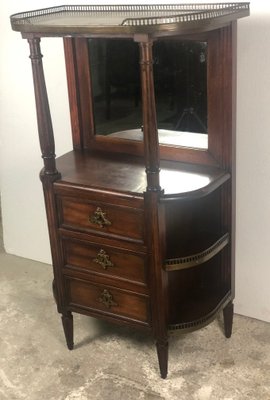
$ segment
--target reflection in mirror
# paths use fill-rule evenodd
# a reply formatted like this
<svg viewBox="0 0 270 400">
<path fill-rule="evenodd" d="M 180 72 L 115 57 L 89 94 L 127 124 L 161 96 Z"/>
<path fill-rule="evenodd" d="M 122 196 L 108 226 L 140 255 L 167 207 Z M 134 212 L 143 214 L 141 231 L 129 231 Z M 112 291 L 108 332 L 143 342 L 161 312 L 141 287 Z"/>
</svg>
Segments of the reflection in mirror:
<svg viewBox="0 0 270 400">
<path fill-rule="evenodd" d="M 207 149 L 207 43 L 196 41 L 182 41 L 170 39 L 154 41 L 153 49 L 154 67 L 153 65 L 158 128 L 159 132 L 159 141 L 163 144 Z M 142 117 L 139 54 L 138 44 L 131 40 L 125 39 L 99 39 L 89 39 L 89 49 L 93 102 L 96 134 L 135 140 L 142 140 Z"/>
<path fill-rule="evenodd" d="M 89 39 L 89 51 L 91 74 L 93 103 L 94 107 L 95 128 L 96 134 L 107 135 L 111 133 L 138 128 L 142 126 L 142 119 L 140 85 L 139 47 L 133 40 L 122 39 L 99 39 Z"/>
</svg>

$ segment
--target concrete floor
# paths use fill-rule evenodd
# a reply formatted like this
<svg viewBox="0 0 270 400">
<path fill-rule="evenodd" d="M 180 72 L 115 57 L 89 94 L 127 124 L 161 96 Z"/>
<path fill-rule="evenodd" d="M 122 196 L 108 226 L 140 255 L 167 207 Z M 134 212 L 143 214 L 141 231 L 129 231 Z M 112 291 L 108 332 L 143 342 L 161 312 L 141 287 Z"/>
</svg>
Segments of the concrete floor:
<svg viewBox="0 0 270 400">
<path fill-rule="evenodd" d="M 2 249 L 0 259 L 0 400 L 22 399 L 33 400 L 233 400 L 270 400 L 270 324 L 239 316 L 235 316 L 232 339 L 225 339 L 219 321 L 214 322 L 202 330 L 186 335 L 173 334 L 170 339 L 169 368 L 168 379 L 162 380 L 159 376 L 155 347 L 151 338 L 125 328 L 116 327 L 90 318 L 78 315 L 74 315 L 75 331 L 75 348 L 72 352 L 66 348 L 60 320 L 51 293 L 52 270 L 50 266 L 5 254 Z"/>
</svg>

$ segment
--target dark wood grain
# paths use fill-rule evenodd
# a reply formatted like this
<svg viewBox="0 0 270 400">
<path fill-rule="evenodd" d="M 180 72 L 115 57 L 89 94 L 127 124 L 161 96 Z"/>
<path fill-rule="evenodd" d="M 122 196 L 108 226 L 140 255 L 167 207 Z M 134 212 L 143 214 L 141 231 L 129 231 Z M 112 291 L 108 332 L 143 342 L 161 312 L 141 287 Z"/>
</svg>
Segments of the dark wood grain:
<svg viewBox="0 0 270 400">
<path fill-rule="evenodd" d="M 86 308 L 90 313 L 92 309 L 96 313 L 100 313 L 104 317 L 112 315 L 116 315 L 121 318 L 130 319 L 139 323 L 146 324 L 148 325 L 150 321 L 149 308 L 149 300 L 148 296 L 135 293 L 108 286 L 94 284 L 90 282 L 77 279 L 65 278 L 67 290 L 67 301 L 70 306 L 83 309 Z M 112 297 L 112 305 L 107 305 L 102 302 L 102 295 L 105 289 Z"/>
<path fill-rule="evenodd" d="M 28 39 L 30 50 L 30 56 L 32 67 L 33 78 L 36 106 L 38 129 L 41 151 L 44 164 L 44 173 L 48 175 L 58 175 L 55 164 L 55 147 L 53 130 L 48 99 L 46 86 L 43 68 L 42 57 L 40 46 L 40 39 L 38 38 Z"/>
<path fill-rule="evenodd" d="M 124 154 L 119 155 L 101 152 L 83 152 L 73 151 L 57 159 L 57 166 L 62 175 L 62 179 L 56 183 L 57 188 L 64 187 L 65 183 L 90 187 L 102 190 L 120 192 L 130 194 L 142 197 L 147 185 L 144 162 L 142 158 Z M 198 166 L 187 163 L 175 162 L 171 162 L 163 160 L 160 164 L 160 178 L 161 188 L 163 192 L 162 199 L 201 197 L 214 190 L 230 178 L 230 176 L 227 172 L 220 168 L 208 166 Z"/>
<path fill-rule="evenodd" d="M 160 190 L 159 173 L 159 140 L 158 135 L 154 88 L 153 67 L 152 40 L 146 36 L 139 36 L 134 39 L 139 41 L 140 53 L 141 80 L 142 98 L 143 127 L 144 143 L 144 155 L 147 180 L 147 190 L 152 190 L 156 191 Z"/>
<path fill-rule="evenodd" d="M 87 202 L 79 201 L 75 198 L 64 197 L 59 199 L 58 205 L 60 210 L 61 219 L 60 220 L 60 226 L 69 229 L 93 232 L 98 235 L 107 236 L 114 235 L 121 236 L 125 239 L 132 239 L 140 241 L 142 244 L 144 241 L 144 228 L 143 223 L 144 217 L 142 211 L 133 208 L 111 205 L 107 203 L 88 201 Z M 97 209 L 102 210 L 110 224 L 110 225 L 99 226 L 99 225 L 91 221 L 92 218 Z"/>
<path fill-rule="evenodd" d="M 65 268 L 73 268 L 71 269 L 91 273 L 113 277 L 117 277 L 121 279 L 130 281 L 146 285 L 147 281 L 146 267 L 147 269 L 146 256 L 143 254 L 133 253 L 133 252 L 105 245 L 102 243 L 94 243 L 75 240 L 71 240 L 66 238 L 63 241 L 63 246 L 65 262 Z M 101 250 L 104 251 L 111 263 L 112 264 L 106 267 L 96 261 Z"/>
</svg>

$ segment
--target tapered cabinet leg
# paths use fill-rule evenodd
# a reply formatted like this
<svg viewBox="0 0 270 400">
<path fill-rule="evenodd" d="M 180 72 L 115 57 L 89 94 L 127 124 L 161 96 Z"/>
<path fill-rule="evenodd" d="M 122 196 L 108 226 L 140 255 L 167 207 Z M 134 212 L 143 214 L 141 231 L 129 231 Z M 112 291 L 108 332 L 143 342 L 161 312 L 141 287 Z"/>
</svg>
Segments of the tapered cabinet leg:
<svg viewBox="0 0 270 400">
<path fill-rule="evenodd" d="M 62 315 L 62 322 L 65 336 L 68 349 L 71 350 L 72 350 L 74 346 L 73 337 L 73 317 L 71 312 L 69 312 L 67 313 Z"/>
<path fill-rule="evenodd" d="M 157 341 L 156 344 L 157 353 L 158 357 L 160 372 L 161 377 L 164 379 L 167 377 L 168 367 L 168 341 Z"/>
<path fill-rule="evenodd" d="M 58 299 L 56 286 L 55 281 L 55 279 L 53 279 L 52 284 L 52 290 L 54 299 L 56 304 L 58 304 Z"/>
<path fill-rule="evenodd" d="M 231 302 L 223 309 L 224 325 L 224 329 L 226 338 L 230 338 L 232 333 L 233 316 L 234 310 L 234 306 L 232 302 Z"/>
</svg>

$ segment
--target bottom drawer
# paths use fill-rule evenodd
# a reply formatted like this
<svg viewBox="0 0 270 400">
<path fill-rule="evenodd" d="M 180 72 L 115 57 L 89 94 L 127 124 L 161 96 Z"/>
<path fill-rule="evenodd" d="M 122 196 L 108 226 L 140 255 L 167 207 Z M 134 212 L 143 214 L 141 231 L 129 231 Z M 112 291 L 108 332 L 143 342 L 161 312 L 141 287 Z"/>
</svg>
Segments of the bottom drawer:
<svg viewBox="0 0 270 400">
<path fill-rule="evenodd" d="M 118 316 L 127 320 L 135 321 L 149 325 L 149 300 L 148 296 L 122 290 L 117 288 L 105 286 L 82 280 L 66 277 L 66 288 L 67 292 L 68 306 L 82 308 L 91 311 L 95 314 L 99 313 L 99 314 L 117 317 Z"/>
</svg>

